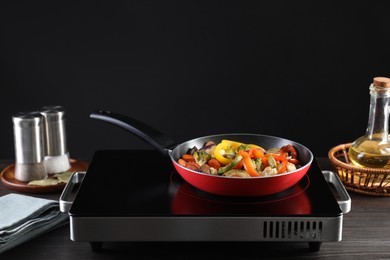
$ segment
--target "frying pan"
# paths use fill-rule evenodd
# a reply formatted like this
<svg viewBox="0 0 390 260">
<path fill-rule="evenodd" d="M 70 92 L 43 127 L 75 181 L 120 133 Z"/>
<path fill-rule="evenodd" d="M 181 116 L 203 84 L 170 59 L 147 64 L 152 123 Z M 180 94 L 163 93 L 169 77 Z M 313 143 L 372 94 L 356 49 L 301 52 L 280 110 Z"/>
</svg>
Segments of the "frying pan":
<svg viewBox="0 0 390 260">
<path fill-rule="evenodd" d="M 98 110 L 91 113 L 90 117 L 99 120 L 115 125 L 129 131 L 142 139 L 166 156 L 170 157 L 174 167 L 183 179 L 193 186 L 203 191 L 218 195 L 246 197 L 261 196 L 268 195 L 280 192 L 289 188 L 296 184 L 306 173 L 309 169 L 313 160 L 313 155 L 311 151 L 300 143 L 286 139 L 269 135 L 238 133 L 211 135 L 197 138 L 177 144 L 172 139 L 146 124 L 130 117 L 109 111 Z M 301 166 L 297 170 L 272 176 L 265 176 L 246 178 L 219 176 L 203 173 L 185 168 L 178 163 L 178 159 L 190 149 L 195 146 L 199 148 L 203 146 L 207 141 L 213 141 L 219 144 L 223 139 L 227 139 L 244 143 L 256 144 L 266 149 L 273 148 L 279 148 L 285 145 L 291 144 L 296 148 Z"/>
</svg>

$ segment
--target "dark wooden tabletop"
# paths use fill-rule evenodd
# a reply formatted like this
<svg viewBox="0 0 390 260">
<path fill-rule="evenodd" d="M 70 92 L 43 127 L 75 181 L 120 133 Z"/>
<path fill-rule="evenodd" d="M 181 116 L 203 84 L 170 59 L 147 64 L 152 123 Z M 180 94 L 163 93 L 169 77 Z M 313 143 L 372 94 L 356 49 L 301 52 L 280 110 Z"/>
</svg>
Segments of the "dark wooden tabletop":
<svg viewBox="0 0 390 260">
<path fill-rule="evenodd" d="M 353 192 L 349 192 L 352 202 L 352 207 L 350 212 L 343 215 L 342 240 L 337 242 L 323 242 L 318 252 L 311 252 L 306 244 L 302 243 L 261 242 L 255 243 L 142 243 L 113 243 L 105 245 L 103 252 L 93 252 L 88 242 L 73 242 L 70 238 L 70 229 L 68 224 L 0 254 L 0 260 L 13 259 L 73 259 L 194 259 L 309 259 L 390 259 L 390 197 L 380 197 L 364 195 Z M 61 192 L 48 194 L 28 195 L 58 200 Z M 318 158 L 319 165 L 324 170 L 331 170 L 327 158 Z M 0 196 L 10 193 L 19 193 L 6 187 L 0 182 Z M 0 165 L 1 170 L 11 163 L 11 160 L 1 160 Z"/>
</svg>

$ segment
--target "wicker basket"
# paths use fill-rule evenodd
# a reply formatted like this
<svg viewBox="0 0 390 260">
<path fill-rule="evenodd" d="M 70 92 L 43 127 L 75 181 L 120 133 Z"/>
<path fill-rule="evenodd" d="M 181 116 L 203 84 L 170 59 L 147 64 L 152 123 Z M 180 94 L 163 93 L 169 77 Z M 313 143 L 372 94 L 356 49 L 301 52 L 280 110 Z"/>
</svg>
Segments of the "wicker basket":
<svg viewBox="0 0 390 260">
<path fill-rule="evenodd" d="M 390 170 L 388 169 L 367 168 L 357 167 L 349 163 L 348 154 L 348 149 L 351 145 L 351 143 L 346 144 L 342 144 L 334 147 L 329 151 L 328 156 L 331 163 L 344 185 L 346 189 L 352 191 L 357 192 L 363 194 L 377 196 L 390 196 Z"/>
</svg>

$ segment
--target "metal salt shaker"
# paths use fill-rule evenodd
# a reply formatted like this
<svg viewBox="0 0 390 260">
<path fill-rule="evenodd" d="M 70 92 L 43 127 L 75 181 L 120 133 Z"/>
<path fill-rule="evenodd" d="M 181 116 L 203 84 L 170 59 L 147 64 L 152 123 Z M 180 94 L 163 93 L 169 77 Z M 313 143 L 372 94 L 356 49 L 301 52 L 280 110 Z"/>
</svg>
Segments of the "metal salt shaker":
<svg viewBox="0 0 390 260">
<path fill-rule="evenodd" d="M 43 128 L 44 120 L 42 115 L 38 112 L 21 112 L 14 115 L 13 118 L 14 140 L 16 161 L 15 166 L 15 179 L 25 182 L 30 182 L 28 181 L 43 179 L 47 177 L 47 173 L 44 162 L 44 141 Z"/>
<path fill-rule="evenodd" d="M 68 171 L 71 167 L 67 147 L 66 132 L 65 121 L 66 121 L 64 108 L 61 106 L 46 106 L 42 107 L 40 111 L 44 118 L 45 124 L 44 135 L 45 133 L 45 162 L 46 168 L 48 173 L 58 173 Z"/>
</svg>

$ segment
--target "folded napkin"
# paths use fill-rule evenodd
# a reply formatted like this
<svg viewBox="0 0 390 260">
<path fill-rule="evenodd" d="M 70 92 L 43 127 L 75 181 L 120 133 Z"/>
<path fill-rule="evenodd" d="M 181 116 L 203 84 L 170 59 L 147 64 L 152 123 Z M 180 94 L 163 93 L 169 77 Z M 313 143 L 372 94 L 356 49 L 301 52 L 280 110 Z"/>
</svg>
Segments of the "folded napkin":
<svg viewBox="0 0 390 260">
<path fill-rule="evenodd" d="M 52 200 L 44 199 L 23 195 L 11 193 L 0 197 L 0 254 L 5 251 L 49 231 L 65 224 L 68 222 L 68 214 L 62 213 L 59 209 L 59 202 Z"/>
</svg>

